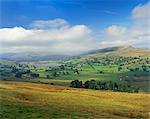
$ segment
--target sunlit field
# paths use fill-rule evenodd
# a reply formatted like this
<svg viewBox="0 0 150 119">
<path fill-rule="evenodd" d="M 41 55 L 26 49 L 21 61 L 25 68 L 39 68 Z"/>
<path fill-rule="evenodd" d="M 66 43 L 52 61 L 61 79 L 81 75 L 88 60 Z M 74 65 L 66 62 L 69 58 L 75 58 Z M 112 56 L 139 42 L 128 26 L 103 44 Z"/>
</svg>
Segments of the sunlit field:
<svg viewBox="0 0 150 119">
<path fill-rule="evenodd" d="M 62 86 L 55 86 L 44 84 L 37 84 L 21 82 L 5 81 L 0 81 L 0 118 L 3 119 L 38 119 L 36 118 L 43 119 L 67 119 L 65 118 L 72 119 L 97 119 L 101 118 L 122 119 L 127 119 L 131 118 L 142 119 L 140 118 L 148 119 L 149 117 L 150 98 L 150 94 L 139 94 L 125 93 L 106 91 L 101 91 L 82 89 L 71 88 Z"/>
</svg>

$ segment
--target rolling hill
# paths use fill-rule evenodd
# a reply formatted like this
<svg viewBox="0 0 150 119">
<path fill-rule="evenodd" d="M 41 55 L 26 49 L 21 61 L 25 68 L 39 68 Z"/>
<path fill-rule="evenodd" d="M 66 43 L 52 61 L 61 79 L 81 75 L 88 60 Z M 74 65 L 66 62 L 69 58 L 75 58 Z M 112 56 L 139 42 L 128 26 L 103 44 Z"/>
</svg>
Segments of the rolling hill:
<svg viewBox="0 0 150 119">
<path fill-rule="evenodd" d="M 80 57 L 91 56 L 107 56 L 105 55 L 117 56 L 136 57 L 140 56 L 145 57 L 150 57 L 150 51 L 149 49 L 135 48 L 131 46 L 127 47 L 110 47 L 102 49 L 95 50 L 84 53 L 80 55 L 76 55 L 72 56 L 72 55 L 61 54 L 57 54 L 41 53 L 28 53 L 30 52 L 24 53 L 4 53 L 0 54 L 0 59 L 6 60 L 21 61 L 44 61 L 53 60 L 51 61 L 60 60 L 67 60 L 75 57 L 82 56 Z"/>
<path fill-rule="evenodd" d="M 133 57 L 140 57 L 138 56 L 145 57 L 150 57 L 150 51 L 149 49 L 135 48 L 131 46 L 127 46 L 129 47 L 111 47 L 97 50 L 89 52 L 83 55 L 88 56 L 108 56 L 106 55 L 113 56 L 118 56 Z"/>
<path fill-rule="evenodd" d="M 42 61 L 49 60 L 53 61 L 58 60 L 65 60 L 70 58 L 70 56 L 68 55 L 56 55 L 58 54 L 54 55 L 52 55 L 45 53 L 47 54 L 39 53 L 4 53 L 0 54 L 0 59 L 5 60 L 20 61 Z"/>
</svg>

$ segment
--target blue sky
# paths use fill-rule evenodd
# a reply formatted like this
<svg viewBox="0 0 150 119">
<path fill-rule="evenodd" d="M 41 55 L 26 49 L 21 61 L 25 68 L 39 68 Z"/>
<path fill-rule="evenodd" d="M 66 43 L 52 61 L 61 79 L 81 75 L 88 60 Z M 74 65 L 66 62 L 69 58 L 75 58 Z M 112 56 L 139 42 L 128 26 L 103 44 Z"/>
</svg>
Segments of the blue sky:
<svg viewBox="0 0 150 119">
<path fill-rule="evenodd" d="M 108 47 L 119 46 L 127 46 L 131 45 L 135 47 L 149 48 L 150 40 L 150 4 L 150 0 L 0 0 L 0 52 L 46 52 L 55 54 L 57 53 L 74 54 L 72 53 L 78 54 L 82 52 Z"/>
<path fill-rule="evenodd" d="M 1 2 L 1 22 L 0 27 L 8 27 L 21 26 L 28 27 L 28 23 L 29 25 L 32 21 L 39 20 L 46 20 L 58 18 L 62 18 L 66 20 L 71 24 L 73 25 L 78 24 L 84 24 L 88 26 L 93 29 L 98 29 L 106 27 L 112 24 L 130 26 L 131 22 L 132 22 L 131 17 L 130 19 L 132 9 L 139 4 L 143 4 L 149 1 L 147 0 L 0 0 Z"/>
</svg>

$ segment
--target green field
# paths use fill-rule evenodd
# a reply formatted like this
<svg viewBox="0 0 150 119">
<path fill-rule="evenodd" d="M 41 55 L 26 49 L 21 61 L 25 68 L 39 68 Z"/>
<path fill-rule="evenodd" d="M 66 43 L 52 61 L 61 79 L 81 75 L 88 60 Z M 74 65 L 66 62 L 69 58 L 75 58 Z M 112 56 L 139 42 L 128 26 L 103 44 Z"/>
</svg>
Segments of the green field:
<svg viewBox="0 0 150 119">
<path fill-rule="evenodd" d="M 136 57 L 104 56 L 91 56 L 89 57 L 82 57 L 78 58 L 70 59 L 66 61 L 45 61 L 23 62 L 18 62 L 6 61 L 4 60 L 0 62 L 1 77 L 0 78 L 2 80 L 8 80 L 25 81 L 41 83 L 47 83 L 55 85 L 58 85 L 69 86 L 71 81 L 75 80 L 79 80 L 84 82 L 88 80 L 110 81 L 115 82 L 123 83 L 127 83 L 127 84 L 137 88 L 142 92 L 148 92 L 150 91 L 149 86 L 150 80 L 149 76 L 150 68 L 150 59 L 147 57 Z M 38 74 L 38 76 L 36 77 L 31 76 L 31 74 Z M 20 74 L 22 76 L 17 77 L 16 74 Z M 31 71 L 29 72 L 26 71 Z"/>
</svg>

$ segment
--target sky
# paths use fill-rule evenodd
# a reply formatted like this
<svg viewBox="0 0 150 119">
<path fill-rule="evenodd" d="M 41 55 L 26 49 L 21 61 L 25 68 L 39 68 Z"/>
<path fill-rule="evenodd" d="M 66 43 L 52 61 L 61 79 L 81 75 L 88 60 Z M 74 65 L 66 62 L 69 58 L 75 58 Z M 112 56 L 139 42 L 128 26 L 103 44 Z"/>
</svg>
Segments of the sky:
<svg viewBox="0 0 150 119">
<path fill-rule="evenodd" d="M 137 47 L 148 48 L 149 38 L 150 40 L 150 11 L 150 0 L 0 0 L 0 52 L 38 52 L 61 53 L 80 53 L 85 51 L 109 47 L 127 45 L 131 45 Z"/>
</svg>

